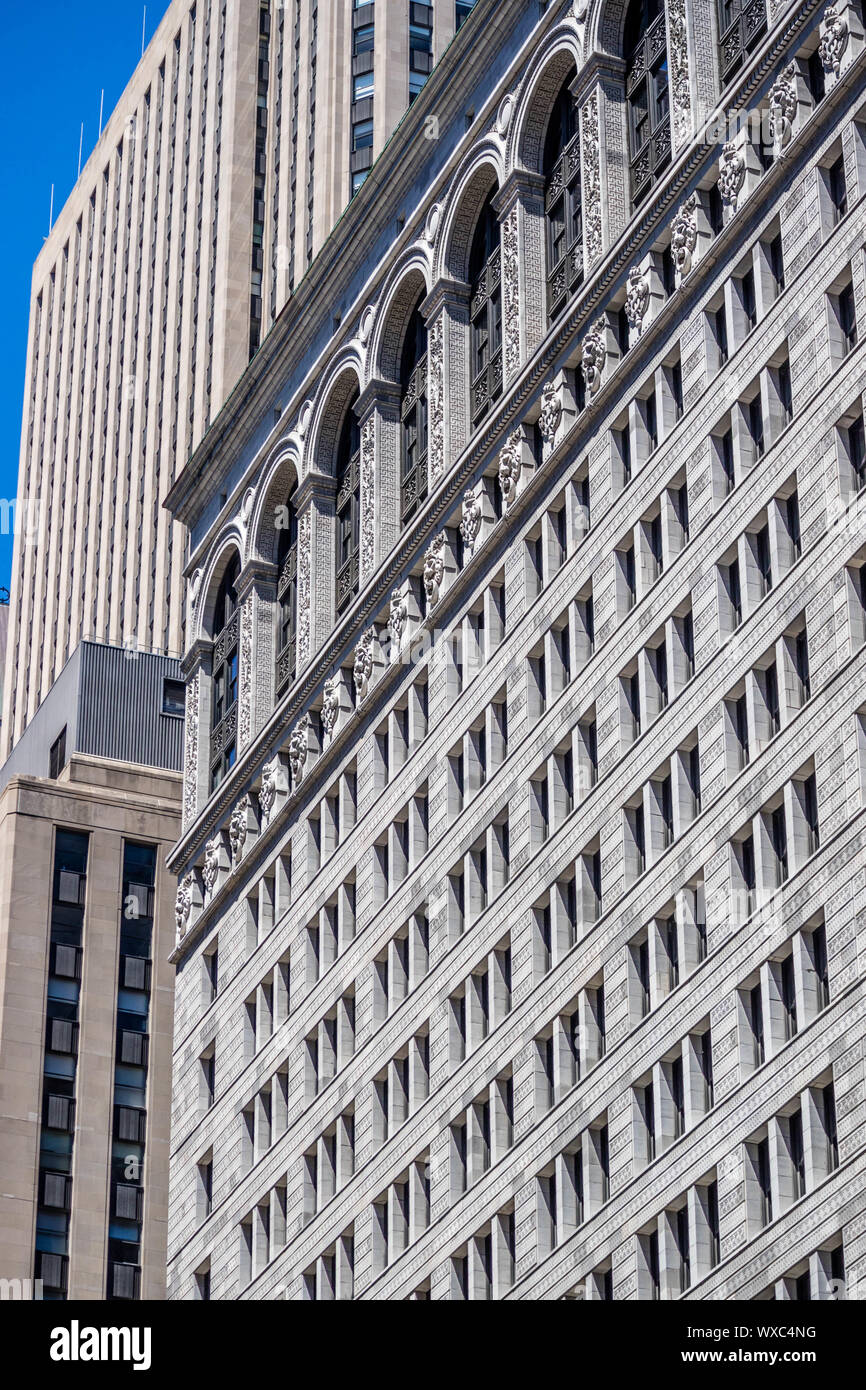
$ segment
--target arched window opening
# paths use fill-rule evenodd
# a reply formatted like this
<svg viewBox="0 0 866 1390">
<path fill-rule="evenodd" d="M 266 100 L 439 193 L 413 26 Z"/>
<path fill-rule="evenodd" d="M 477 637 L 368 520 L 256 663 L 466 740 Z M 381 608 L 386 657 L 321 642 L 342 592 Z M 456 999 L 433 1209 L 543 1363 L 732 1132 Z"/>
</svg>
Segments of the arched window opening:
<svg viewBox="0 0 866 1390">
<path fill-rule="evenodd" d="M 212 665 L 212 726 L 210 758 L 211 790 L 216 789 L 236 762 L 239 643 L 239 619 L 236 586 L 240 571 L 240 558 L 236 551 L 224 572 L 216 597 L 213 626 L 214 635 Z"/>
<path fill-rule="evenodd" d="M 632 0 L 626 18 L 624 38 L 632 199 L 635 204 L 640 202 L 670 162 L 671 150 L 666 23 L 663 0 Z"/>
<path fill-rule="evenodd" d="M 721 84 L 724 88 L 766 32 L 767 25 L 765 0 L 718 0 Z"/>
<path fill-rule="evenodd" d="M 401 522 L 405 525 L 417 511 L 427 495 L 427 457 L 428 435 L 427 384 L 427 328 L 420 311 L 420 298 L 412 313 L 404 339 L 400 370 L 401 402 Z"/>
<path fill-rule="evenodd" d="M 548 125 L 543 158 L 543 171 L 545 178 L 545 207 L 547 227 L 547 302 L 550 321 L 554 320 L 583 280 L 583 235 L 580 151 L 577 112 L 570 86 L 574 78 L 573 68 L 558 94 Z"/>
<path fill-rule="evenodd" d="M 492 207 L 495 188 L 488 194 L 479 216 L 471 249 L 469 266 L 471 339 L 471 420 L 474 429 L 502 393 L 502 330 L 500 224 Z"/>
<path fill-rule="evenodd" d="M 278 513 L 279 533 L 277 559 L 277 643 L 275 692 L 278 701 L 294 679 L 296 672 L 297 573 L 297 517 L 291 495 Z"/>
<path fill-rule="evenodd" d="M 336 606 L 338 615 L 344 611 L 358 591 L 359 579 L 360 512 L 360 427 L 353 410 L 359 394 L 356 390 L 345 413 L 337 451 L 336 470 L 337 492 L 336 500 L 337 536 Z"/>
</svg>

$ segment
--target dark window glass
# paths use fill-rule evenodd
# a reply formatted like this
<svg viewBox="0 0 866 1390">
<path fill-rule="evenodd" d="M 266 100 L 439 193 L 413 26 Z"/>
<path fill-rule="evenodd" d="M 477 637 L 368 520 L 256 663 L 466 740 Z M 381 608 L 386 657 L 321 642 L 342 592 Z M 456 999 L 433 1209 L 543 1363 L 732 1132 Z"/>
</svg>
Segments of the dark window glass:
<svg viewBox="0 0 866 1390">
<path fill-rule="evenodd" d="M 643 199 L 669 163 L 671 156 L 666 23 L 663 0 L 632 0 L 626 15 L 624 38 L 625 78 L 632 196 L 635 205 Z"/>
<path fill-rule="evenodd" d="M 469 270 L 470 292 L 471 368 L 471 412 L 473 428 L 478 424 L 502 392 L 502 331 L 500 225 L 493 208 L 494 188 L 489 193 L 480 212 L 471 249 Z"/>
</svg>

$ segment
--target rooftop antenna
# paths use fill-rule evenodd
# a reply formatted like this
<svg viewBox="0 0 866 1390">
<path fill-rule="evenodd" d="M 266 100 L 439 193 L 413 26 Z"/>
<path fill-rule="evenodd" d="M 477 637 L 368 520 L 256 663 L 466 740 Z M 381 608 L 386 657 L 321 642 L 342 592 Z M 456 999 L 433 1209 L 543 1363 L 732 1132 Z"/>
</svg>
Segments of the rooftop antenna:
<svg viewBox="0 0 866 1390">
<path fill-rule="evenodd" d="M 145 34 L 146 12 L 146 4 L 143 9 L 142 33 L 141 50 L 141 56 L 144 57 L 145 45 Z"/>
<path fill-rule="evenodd" d="M 78 162 L 78 177 L 80 177 L 83 143 L 83 136 L 84 122 L 81 123 Z"/>
<path fill-rule="evenodd" d="M 104 87 L 101 91 L 100 103 L 99 122 L 99 127 L 98 140 L 101 136 L 102 122 L 103 115 Z"/>
<path fill-rule="evenodd" d="M 49 236 L 51 231 L 53 223 L 53 212 L 54 190 L 54 185 L 52 182 L 51 188 L 49 218 L 49 226 L 48 230 Z"/>
</svg>

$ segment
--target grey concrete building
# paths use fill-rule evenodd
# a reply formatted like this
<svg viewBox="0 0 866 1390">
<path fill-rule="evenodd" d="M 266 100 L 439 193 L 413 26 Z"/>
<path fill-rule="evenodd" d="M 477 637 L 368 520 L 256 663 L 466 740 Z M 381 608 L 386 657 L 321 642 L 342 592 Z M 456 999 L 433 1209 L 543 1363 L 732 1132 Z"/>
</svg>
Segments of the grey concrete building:
<svg viewBox="0 0 866 1390">
<path fill-rule="evenodd" d="M 93 1299 L 163 1298 L 165 1287 L 170 1076 L 174 971 L 168 960 L 173 939 L 175 880 L 166 868 L 166 854 L 179 830 L 182 692 L 177 661 L 86 643 L 79 646 L 0 774 L 0 1167 L 0 1261 L 4 1280 L 26 1297 Z"/>
<path fill-rule="evenodd" d="M 0 758 L 8 754 L 81 638 L 176 654 L 183 650 L 183 537 L 161 506 L 175 476 L 225 401 L 402 114 L 474 5 L 469 0 L 426 5 L 393 0 L 327 0 L 172 0 L 36 261 L 33 274 L 15 531 L 9 649 Z"/>
<path fill-rule="evenodd" d="M 792 1299 L 864 1296 L 866 1162 L 864 831 L 866 824 L 866 446 L 863 423 L 866 193 L 866 44 L 858 5 L 773 0 L 717 7 L 711 0 L 479 0 L 464 36 L 447 50 L 172 490 L 168 506 L 189 532 L 183 833 L 168 862 L 179 877 L 167 1290 L 173 1299 Z"/>
</svg>

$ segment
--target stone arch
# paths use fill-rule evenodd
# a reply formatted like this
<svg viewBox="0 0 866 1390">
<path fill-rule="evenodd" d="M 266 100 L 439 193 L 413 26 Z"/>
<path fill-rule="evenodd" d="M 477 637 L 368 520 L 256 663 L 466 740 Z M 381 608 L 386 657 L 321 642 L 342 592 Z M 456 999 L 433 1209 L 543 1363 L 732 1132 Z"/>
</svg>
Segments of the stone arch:
<svg viewBox="0 0 866 1390">
<path fill-rule="evenodd" d="M 500 150 L 491 141 L 486 143 L 471 152 L 466 163 L 454 182 L 440 238 L 439 257 L 440 273 L 460 281 L 467 280 L 471 248 L 478 216 L 491 189 L 502 187 L 503 174 Z"/>
<path fill-rule="evenodd" d="M 336 472 L 336 454 L 346 409 L 353 396 L 361 391 L 363 383 L 363 372 L 355 351 L 349 350 L 340 355 L 329 371 L 315 405 L 306 456 L 306 471 L 313 467 L 332 478 Z"/>
<path fill-rule="evenodd" d="M 597 54 L 617 57 L 621 57 L 622 53 L 626 14 L 629 7 L 629 0 L 590 0 L 587 12 L 585 34 L 585 54 L 587 58 Z"/>
<path fill-rule="evenodd" d="M 537 173 L 541 173 L 545 140 L 549 121 L 558 94 L 569 73 L 579 71 L 581 64 L 581 49 L 579 39 L 572 29 L 563 27 L 555 31 L 548 43 L 533 59 L 532 74 L 521 95 L 513 126 L 511 144 L 511 166 Z"/>
<path fill-rule="evenodd" d="M 402 262 L 391 277 L 383 292 L 381 310 L 378 315 L 369 353 L 370 377 L 394 382 L 398 380 L 400 359 L 405 332 L 413 310 L 419 299 L 428 293 L 431 287 L 429 266 L 424 256 L 416 250 L 409 260 Z"/>
<path fill-rule="evenodd" d="M 257 559 L 270 564 L 276 562 L 279 537 L 279 532 L 273 523 L 275 509 L 283 505 L 300 480 L 300 457 L 296 445 L 291 440 L 285 439 L 280 441 L 266 462 L 256 488 L 256 499 L 249 525 L 248 559 Z"/>
<path fill-rule="evenodd" d="M 242 539 L 236 525 L 233 525 L 220 537 L 212 552 L 199 589 L 193 637 L 201 637 L 209 641 L 216 635 L 213 631 L 214 610 L 220 585 L 228 566 L 235 553 L 242 564 L 243 558 Z"/>
</svg>

